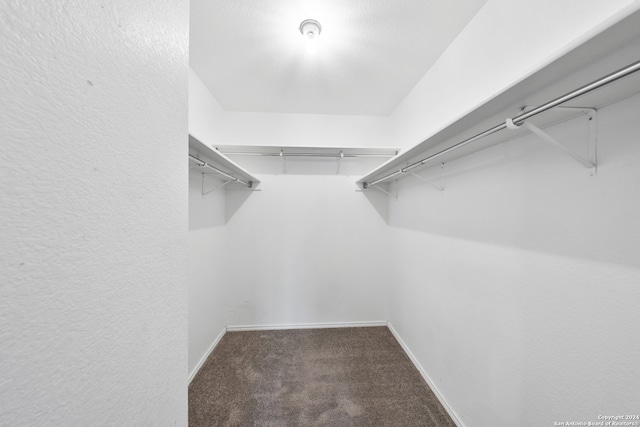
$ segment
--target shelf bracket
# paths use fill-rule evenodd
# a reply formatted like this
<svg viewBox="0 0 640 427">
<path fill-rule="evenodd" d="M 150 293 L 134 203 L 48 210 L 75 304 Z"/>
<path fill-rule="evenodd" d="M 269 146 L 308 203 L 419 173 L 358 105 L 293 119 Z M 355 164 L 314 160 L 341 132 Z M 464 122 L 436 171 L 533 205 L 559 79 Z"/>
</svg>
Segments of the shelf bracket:
<svg viewBox="0 0 640 427">
<path fill-rule="evenodd" d="M 375 185 L 371 186 L 368 186 L 368 188 L 372 188 L 382 192 L 388 195 L 389 196 L 393 197 L 397 199 L 397 195 L 394 196 L 393 194 L 388 191 L 385 190 Z"/>
<path fill-rule="evenodd" d="M 248 192 L 261 192 L 262 190 L 263 189 L 245 188 L 234 188 L 228 187 L 230 188 L 225 189 L 225 191 Z"/>
<path fill-rule="evenodd" d="M 340 174 L 341 162 L 344 157 L 344 155 L 343 151 L 340 151 L 340 154 L 338 158 L 337 159 L 337 170 L 336 174 Z"/>
<path fill-rule="evenodd" d="M 403 173 L 408 173 L 424 183 L 425 183 L 439 191 L 442 192 L 445 190 L 444 175 L 444 163 L 441 163 L 441 182 L 440 186 L 437 185 L 430 182 L 426 179 L 415 173 L 410 171 L 403 171 Z"/>
<path fill-rule="evenodd" d="M 235 180 L 228 180 L 205 192 L 204 187 L 205 189 L 205 175 L 211 175 L 213 174 L 208 174 L 202 173 L 202 195 L 203 197 L 223 187 L 232 182 L 235 182 Z"/>
<path fill-rule="evenodd" d="M 595 174 L 596 163 L 586 159 L 568 148 L 550 135 L 531 123 L 526 122 L 516 125 L 511 118 L 507 118 L 505 123 L 507 128 L 511 130 L 515 130 L 524 127 L 545 141 L 555 146 L 561 150 L 588 169 L 593 169 L 594 171 L 591 175 Z M 590 139 L 596 136 L 590 124 Z M 590 117 L 590 123 L 594 122 L 593 117 Z"/>
<path fill-rule="evenodd" d="M 357 189 L 354 191 L 359 192 L 367 192 L 371 190 L 371 189 L 375 189 L 387 195 L 396 199 L 398 199 L 398 194 L 394 195 L 388 191 L 385 190 L 375 185 L 369 185 L 361 189 Z"/>
<path fill-rule="evenodd" d="M 588 147 L 587 145 L 588 161 L 593 165 L 591 168 L 591 176 L 597 175 L 597 169 L 598 165 L 597 158 L 597 132 L 598 128 L 597 117 L 597 109 L 589 107 L 558 106 L 559 109 L 568 109 L 577 110 L 587 115 L 588 119 Z"/>
<path fill-rule="evenodd" d="M 285 174 L 287 173 L 286 166 L 286 158 L 284 155 L 284 154 L 283 150 L 280 150 L 280 152 L 279 156 L 280 156 L 282 160 L 283 174 Z"/>
</svg>

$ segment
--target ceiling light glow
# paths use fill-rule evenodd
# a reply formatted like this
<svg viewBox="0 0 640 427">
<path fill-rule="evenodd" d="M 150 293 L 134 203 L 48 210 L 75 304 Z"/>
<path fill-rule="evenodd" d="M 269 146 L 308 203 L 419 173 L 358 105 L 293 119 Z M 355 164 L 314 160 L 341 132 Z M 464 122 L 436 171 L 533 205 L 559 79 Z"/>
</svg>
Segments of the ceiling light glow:
<svg viewBox="0 0 640 427">
<path fill-rule="evenodd" d="M 306 48 L 307 52 L 311 53 L 315 53 L 317 49 L 317 39 L 321 32 L 322 28 L 318 21 L 311 19 L 307 19 L 301 22 L 299 29 L 301 33 L 306 40 Z"/>
</svg>

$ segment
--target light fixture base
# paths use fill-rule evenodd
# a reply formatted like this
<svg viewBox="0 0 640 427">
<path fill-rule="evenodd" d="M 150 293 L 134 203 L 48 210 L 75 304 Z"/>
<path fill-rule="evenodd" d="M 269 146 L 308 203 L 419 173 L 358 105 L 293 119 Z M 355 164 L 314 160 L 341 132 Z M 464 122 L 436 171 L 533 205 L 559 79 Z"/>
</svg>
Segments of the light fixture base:
<svg viewBox="0 0 640 427">
<path fill-rule="evenodd" d="M 319 22 L 313 19 L 307 19 L 302 21 L 299 27 L 301 34 L 307 37 L 315 38 L 322 32 L 322 28 Z"/>
</svg>

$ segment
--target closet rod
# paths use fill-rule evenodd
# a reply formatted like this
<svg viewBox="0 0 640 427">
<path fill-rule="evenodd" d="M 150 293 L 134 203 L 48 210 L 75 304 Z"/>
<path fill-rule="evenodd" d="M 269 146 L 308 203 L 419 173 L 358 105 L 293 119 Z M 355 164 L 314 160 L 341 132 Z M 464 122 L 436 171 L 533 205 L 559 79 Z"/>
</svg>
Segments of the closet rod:
<svg viewBox="0 0 640 427">
<path fill-rule="evenodd" d="M 228 178 L 233 181 L 244 185 L 250 188 L 252 187 L 252 181 L 246 182 L 234 176 L 215 167 L 209 164 L 190 154 L 189 153 L 188 157 L 198 163 L 202 167 L 207 167 Z"/>
<path fill-rule="evenodd" d="M 530 118 L 557 106 L 627 76 L 640 70 L 640 61 L 636 62 L 566 94 L 511 119 L 516 125 Z M 412 169 L 422 165 L 431 160 L 446 154 L 459 148 L 504 129 L 507 127 L 506 121 L 460 142 L 452 146 L 389 174 L 371 182 L 363 182 L 363 188 L 368 188 L 398 175 L 403 174 Z"/>
<path fill-rule="evenodd" d="M 381 154 L 347 153 L 299 153 L 273 152 L 269 153 L 249 152 L 225 152 L 222 154 L 229 155 L 239 155 L 256 156 L 279 157 L 316 157 L 339 158 L 373 157 L 392 157 L 396 154 Z"/>
</svg>

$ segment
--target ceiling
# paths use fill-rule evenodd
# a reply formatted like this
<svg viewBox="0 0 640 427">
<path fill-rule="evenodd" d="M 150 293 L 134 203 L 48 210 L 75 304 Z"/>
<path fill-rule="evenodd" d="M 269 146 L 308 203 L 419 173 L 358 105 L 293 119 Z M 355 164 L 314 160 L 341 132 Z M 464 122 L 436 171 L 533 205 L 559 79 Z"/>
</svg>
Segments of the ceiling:
<svg viewBox="0 0 640 427">
<path fill-rule="evenodd" d="M 487 0 L 191 0 L 190 65 L 226 111 L 249 112 L 301 113 L 363 115 L 389 115 L 416 84 Z M 317 51 L 311 55 L 305 48 L 305 40 L 299 31 L 300 22 L 309 18 L 320 21 L 322 31 L 317 42 Z"/>
</svg>

